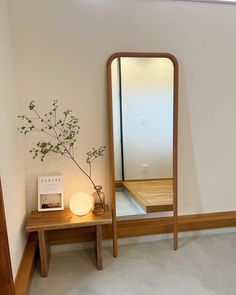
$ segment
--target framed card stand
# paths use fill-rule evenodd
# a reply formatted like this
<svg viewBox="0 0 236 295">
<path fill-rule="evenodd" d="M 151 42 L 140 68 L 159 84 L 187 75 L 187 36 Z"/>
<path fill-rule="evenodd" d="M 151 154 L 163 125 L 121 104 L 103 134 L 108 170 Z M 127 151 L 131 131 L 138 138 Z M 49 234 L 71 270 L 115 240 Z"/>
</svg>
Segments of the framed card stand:
<svg viewBox="0 0 236 295">
<path fill-rule="evenodd" d="M 38 211 L 52 211 L 63 210 L 64 208 L 64 197 L 63 180 L 63 176 L 57 175 L 59 176 L 39 176 L 38 179 Z"/>
</svg>

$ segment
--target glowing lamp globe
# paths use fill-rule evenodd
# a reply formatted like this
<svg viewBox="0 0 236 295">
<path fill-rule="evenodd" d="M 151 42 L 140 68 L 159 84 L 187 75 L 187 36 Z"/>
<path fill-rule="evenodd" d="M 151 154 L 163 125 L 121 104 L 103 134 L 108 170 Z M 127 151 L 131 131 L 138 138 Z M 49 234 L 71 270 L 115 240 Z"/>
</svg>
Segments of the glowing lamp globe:
<svg viewBox="0 0 236 295">
<path fill-rule="evenodd" d="M 91 209 L 93 205 L 93 198 L 89 194 L 82 192 L 78 192 L 71 197 L 69 205 L 70 209 L 71 210 L 73 214 L 80 216 L 86 215 Z"/>
</svg>

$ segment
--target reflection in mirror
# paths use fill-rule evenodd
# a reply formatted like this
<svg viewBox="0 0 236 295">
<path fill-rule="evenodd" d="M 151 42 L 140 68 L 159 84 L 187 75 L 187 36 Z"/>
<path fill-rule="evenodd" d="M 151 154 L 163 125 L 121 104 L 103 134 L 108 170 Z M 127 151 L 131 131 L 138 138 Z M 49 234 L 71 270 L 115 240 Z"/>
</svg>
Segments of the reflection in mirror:
<svg viewBox="0 0 236 295">
<path fill-rule="evenodd" d="M 117 216 L 138 215 L 154 212 L 173 211 L 173 123 L 174 87 L 174 67 L 173 63 L 169 58 L 163 57 L 117 57 L 112 62 L 111 68 L 113 120 L 113 130 L 115 173 L 116 203 L 116 208 Z"/>
</svg>

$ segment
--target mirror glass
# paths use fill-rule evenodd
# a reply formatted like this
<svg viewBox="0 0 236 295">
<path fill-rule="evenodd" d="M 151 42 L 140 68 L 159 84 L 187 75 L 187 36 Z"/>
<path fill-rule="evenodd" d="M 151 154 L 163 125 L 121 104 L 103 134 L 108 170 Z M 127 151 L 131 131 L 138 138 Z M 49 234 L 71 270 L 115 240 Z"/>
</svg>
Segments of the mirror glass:
<svg viewBox="0 0 236 295">
<path fill-rule="evenodd" d="M 116 212 L 117 216 L 139 215 L 156 212 L 173 211 L 173 119 L 174 97 L 174 67 L 173 63 L 169 58 L 163 57 L 117 57 L 112 61 L 111 70 L 112 94 L 114 155 L 115 173 L 116 207 Z"/>
</svg>

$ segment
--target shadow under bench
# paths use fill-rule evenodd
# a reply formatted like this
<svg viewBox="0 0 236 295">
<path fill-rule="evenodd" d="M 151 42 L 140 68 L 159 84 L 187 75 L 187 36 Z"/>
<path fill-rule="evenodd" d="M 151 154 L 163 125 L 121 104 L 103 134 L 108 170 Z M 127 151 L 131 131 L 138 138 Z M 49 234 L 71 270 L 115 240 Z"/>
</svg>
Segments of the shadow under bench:
<svg viewBox="0 0 236 295">
<path fill-rule="evenodd" d="M 101 216 L 96 216 L 91 212 L 84 216 L 76 216 L 68 209 L 60 211 L 44 212 L 32 211 L 29 217 L 25 228 L 27 232 L 37 232 L 38 236 L 39 249 L 40 259 L 41 273 L 42 277 L 47 277 L 49 268 L 50 258 L 50 248 L 48 238 L 48 232 L 54 230 L 64 229 L 64 230 L 73 228 L 90 227 L 95 226 L 96 230 L 96 235 L 95 242 L 96 246 L 95 248 L 97 260 L 97 267 L 99 271 L 103 269 L 102 242 L 102 225 L 111 224 L 112 222 L 111 212 L 108 205 L 106 207 L 105 214 Z"/>
</svg>

